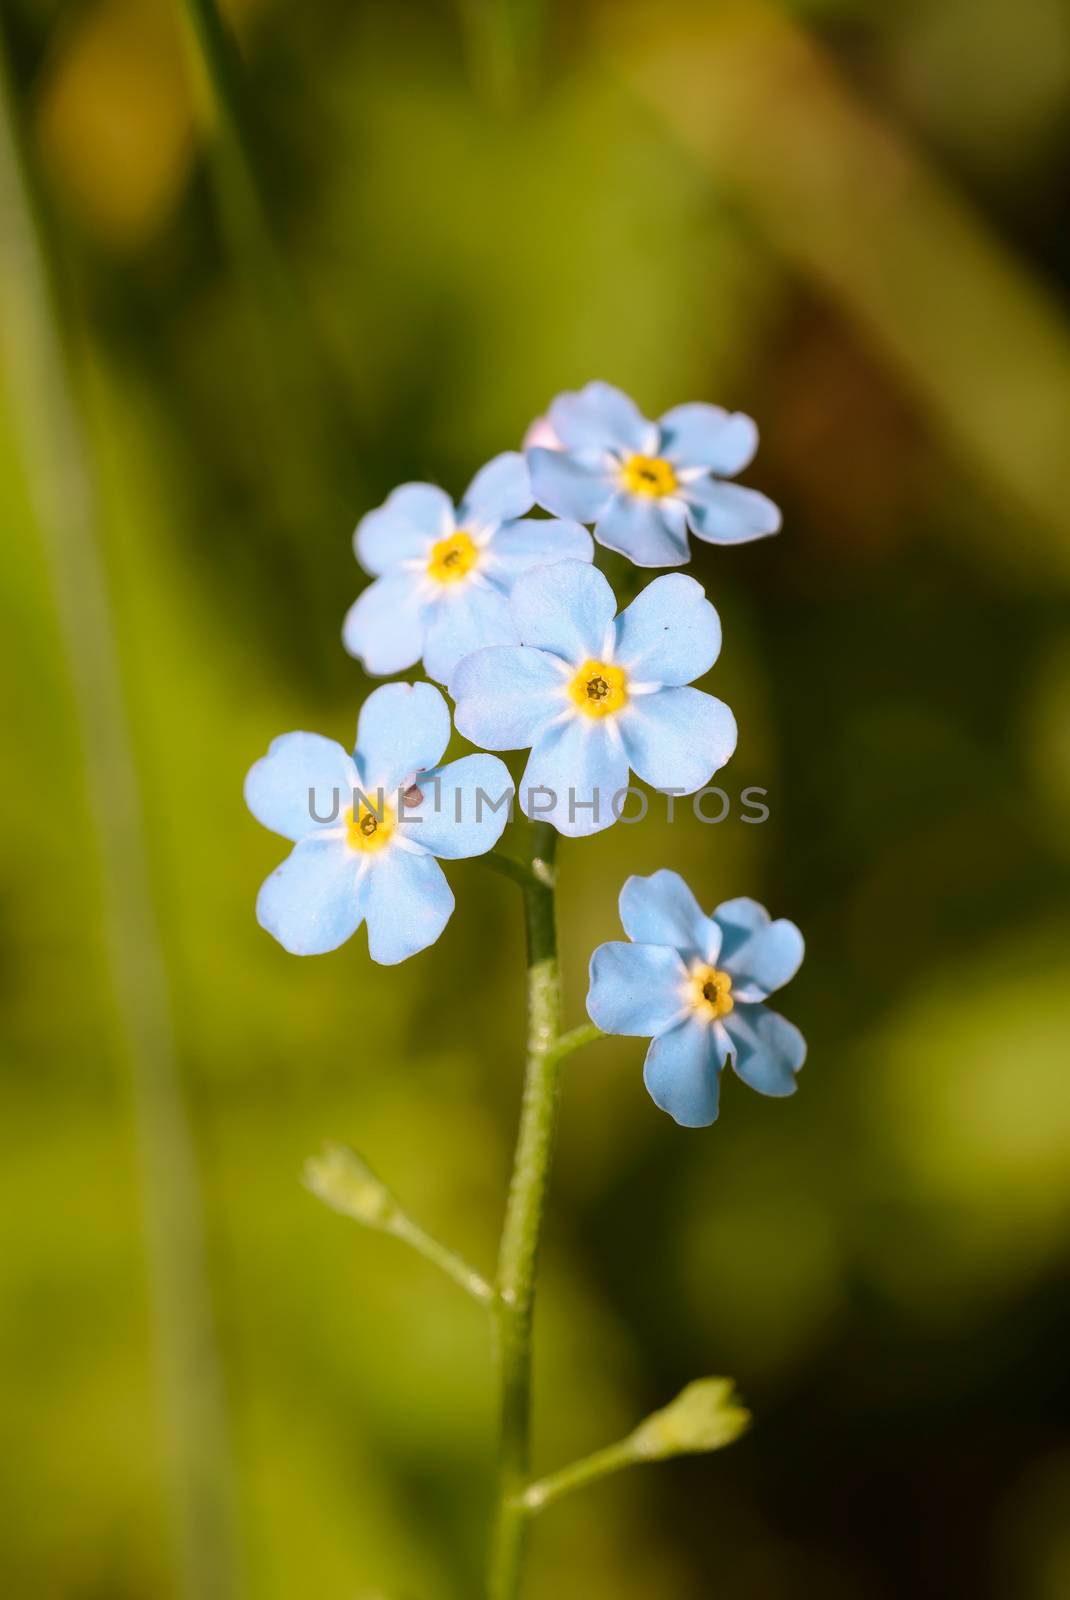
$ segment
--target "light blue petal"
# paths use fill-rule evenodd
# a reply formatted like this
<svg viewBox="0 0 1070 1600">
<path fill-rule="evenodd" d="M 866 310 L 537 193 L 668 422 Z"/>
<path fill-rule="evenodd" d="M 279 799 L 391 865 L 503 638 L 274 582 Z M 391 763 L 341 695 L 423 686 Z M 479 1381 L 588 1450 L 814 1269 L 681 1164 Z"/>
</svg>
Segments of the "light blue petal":
<svg viewBox="0 0 1070 1600">
<path fill-rule="evenodd" d="M 680 992 L 686 981 L 686 970 L 677 952 L 665 946 L 612 942 L 598 947 L 592 955 L 590 965 L 590 985 L 586 1003 L 589 1017 L 604 1032 L 621 1035 L 651 1037 L 663 1033 L 681 1020 L 686 1008 Z"/>
<path fill-rule="evenodd" d="M 666 499 L 656 500 L 619 490 L 600 514 L 595 527 L 595 539 L 603 546 L 624 555 L 637 566 L 650 568 L 681 565 L 690 558 L 686 529 L 686 514 L 680 501 Z"/>
<path fill-rule="evenodd" d="M 673 408 L 658 420 L 661 433 L 660 453 L 677 467 L 704 466 L 723 476 L 732 477 L 748 465 L 757 450 L 758 430 L 752 419 L 743 413 L 728 413 L 722 408 L 702 403 L 690 403 Z"/>
<path fill-rule="evenodd" d="M 754 935 L 770 925 L 770 916 L 763 906 L 749 897 L 739 897 L 719 904 L 711 915 L 722 931 L 721 960 L 727 964 L 745 943 Z"/>
<path fill-rule="evenodd" d="M 584 523 L 594 522 L 610 503 L 615 490 L 616 474 L 603 454 L 593 451 L 573 455 L 561 451 L 535 447 L 526 451 L 537 504 L 559 517 L 574 519 Z"/>
<path fill-rule="evenodd" d="M 677 686 L 687 684 L 707 671 L 717 659 L 721 643 L 721 629 L 718 614 L 699 583 L 684 574 L 668 574 L 651 582 L 617 619 L 615 661 L 626 669 L 631 680 Z"/>
<path fill-rule="evenodd" d="M 544 565 L 567 559 L 590 563 L 594 552 L 591 535 L 577 521 L 533 518 L 508 523 L 495 534 L 484 556 L 483 570 L 506 590 L 510 589 L 520 573 L 536 565 Z"/>
<path fill-rule="evenodd" d="M 379 576 L 399 561 L 425 558 L 431 542 L 447 536 L 454 528 L 453 503 L 442 489 L 430 484 L 408 483 L 394 490 L 381 507 L 367 514 L 358 525 L 354 538 L 357 557 L 368 572 Z"/>
<path fill-rule="evenodd" d="M 712 964 L 717 961 L 721 945 L 721 935 L 718 927 L 701 909 L 693 893 L 680 875 L 670 869 L 660 869 L 648 877 L 632 876 L 624 884 L 619 899 L 619 910 L 623 928 L 630 939 L 638 944 L 673 946 L 689 962 L 697 958 Z"/>
<path fill-rule="evenodd" d="M 519 798 L 522 811 L 534 819 L 549 820 L 560 833 L 574 837 L 588 836 L 613 824 L 617 819 L 613 801 L 628 785 L 627 758 L 603 721 L 578 714 L 542 732 L 533 747 L 520 786 Z"/>
<path fill-rule="evenodd" d="M 679 1124 L 686 1127 L 706 1127 L 717 1119 L 720 1078 L 714 1031 L 709 1025 L 695 1018 L 690 1018 L 654 1040 L 647 1054 L 644 1067 L 644 1082 L 655 1104 L 670 1115 Z"/>
<path fill-rule="evenodd" d="M 548 413 L 551 426 L 567 450 L 599 449 L 630 453 L 651 453 L 659 436 L 657 427 L 646 420 L 631 399 L 620 390 L 604 382 L 596 381 L 587 384 L 581 392 L 564 392 L 552 402 Z"/>
<path fill-rule="evenodd" d="M 806 1044 L 799 1030 L 779 1014 L 762 1005 L 738 1005 L 723 1021 L 733 1047 L 733 1066 L 738 1076 L 753 1089 L 767 1096 L 784 1097 L 793 1094 L 797 1086 L 795 1076 L 806 1059 Z"/>
<path fill-rule="evenodd" d="M 529 469 L 524 456 L 518 452 L 504 452 L 491 460 L 476 474 L 464 496 L 457 514 L 458 526 L 480 530 L 523 516 L 534 504 L 534 496 Z"/>
<path fill-rule="evenodd" d="M 731 544 L 748 541 L 778 532 L 781 526 L 781 515 L 774 503 L 761 493 L 741 486 L 710 479 L 701 479 L 686 486 L 683 493 L 688 505 L 688 519 L 694 532 L 705 541 L 720 544 Z"/>
<path fill-rule="evenodd" d="M 631 767 L 645 782 L 658 789 L 676 789 L 686 794 L 702 788 L 717 770 L 727 762 L 735 749 L 737 736 L 735 717 L 721 700 L 690 687 L 672 687 L 632 698 L 617 721 Z"/>
<path fill-rule="evenodd" d="M 347 651 L 361 661 L 368 672 L 375 675 L 387 675 L 408 669 L 419 660 L 422 653 L 429 606 L 419 574 L 403 570 L 377 579 L 365 589 L 350 608 L 344 620 L 342 640 Z"/>
<path fill-rule="evenodd" d="M 325 826 L 339 826 L 339 818 L 351 804 L 352 789 L 359 779 L 353 761 L 341 745 L 320 735 L 306 732 L 291 732 L 274 739 L 266 755 L 255 763 L 245 778 L 244 795 L 247 806 L 262 825 L 294 842 Z"/>
<path fill-rule="evenodd" d="M 566 705 L 567 675 L 557 657 L 529 647 L 496 647 L 475 652 L 461 661 L 450 679 L 450 692 L 455 701 L 455 720 L 458 732 L 475 744 L 489 750 L 506 750 L 530 747 L 545 724 L 558 716 Z"/>
<path fill-rule="evenodd" d="M 377 688 L 365 701 L 358 718 L 357 749 L 367 787 L 365 792 L 373 794 L 381 787 L 388 796 L 416 773 L 434 768 L 440 761 L 450 737 L 450 713 L 442 694 L 431 685 L 396 683 Z"/>
<path fill-rule="evenodd" d="M 299 841 L 287 859 L 264 881 L 257 898 L 257 922 L 289 952 L 298 955 L 322 954 L 337 948 L 352 936 L 362 921 L 364 888 L 358 855 L 349 849 L 343 840 L 312 837 Z"/>
<path fill-rule="evenodd" d="M 431 854 L 448 859 L 470 858 L 485 853 L 496 845 L 508 821 L 514 787 L 506 765 L 495 756 L 474 753 L 421 776 L 416 786 L 422 798 L 418 803 L 405 798 L 402 826 L 406 837 Z"/>
<path fill-rule="evenodd" d="M 556 434 L 546 415 L 540 415 L 532 420 L 523 436 L 522 447 L 525 451 L 534 447 L 556 450 L 563 449 L 562 443 Z"/>
<path fill-rule="evenodd" d="M 366 875 L 365 912 L 368 928 L 369 954 L 378 964 L 391 965 L 399 963 L 435 942 L 447 924 L 455 905 L 454 896 L 438 863 L 430 854 L 412 851 L 391 844 L 370 859 Z"/>
<path fill-rule="evenodd" d="M 611 627 L 617 607 L 612 588 L 600 570 L 587 563 L 568 560 L 530 569 L 517 579 L 510 596 L 510 604 L 520 643 L 551 652 L 570 664 L 579 664 L 589 658 L 601 659 L 613 637 Z"/>
<path fill-rule="evenodd" d="M 798 971 L 804 956 L 804 941 L 798 926 L 786 919 L 778 919 L 759 930 L 725 957 L 724 966 L 733 979 L 733 992 L 738 1000 L 745 1002 L 760 1002 L 787 983 Z"/>
<path fill-rule="evenodd" d="M 481 648 L 516 643 L 516 632 L 506 596 L 490 583 L 470 580 L 443 587 L 445 591 L 436 602 L 428 621 L 423 657 L 427 676 L 446 684 L 452 672 L 463 658 Z"/>
</svg>

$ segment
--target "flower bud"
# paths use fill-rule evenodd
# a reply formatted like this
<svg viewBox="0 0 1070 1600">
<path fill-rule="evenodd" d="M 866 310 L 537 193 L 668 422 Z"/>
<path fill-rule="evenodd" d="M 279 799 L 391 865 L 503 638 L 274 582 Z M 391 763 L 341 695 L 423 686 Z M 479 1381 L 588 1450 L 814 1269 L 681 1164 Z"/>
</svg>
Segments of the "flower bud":
<svg viewBox="0 0 1070 1600">
<path fill-rule="evenodd" d="M 679 1454 L 712 1451 L 732 1443 L 748 1426 L 751 1414 L 739 1403 L 732 1379 L 715 1377 L 692 1380 L 670 1404 L 647 1417 L 632 1433 L 630 1441 L 637 1459 L 665 1459 Z"/>
<path fill-rule="evenodd" d="M 400 1207 L 391 1192 L 356 1152 L 343 1145 L 333 1144 L 326 1146 L 322 1156 L 310 1158 L 305 1165 L 304 1180 L 306 1187 L 327 1205 L 369 1227 L 388 1231 L 400 1213 Z"/>
</svg>

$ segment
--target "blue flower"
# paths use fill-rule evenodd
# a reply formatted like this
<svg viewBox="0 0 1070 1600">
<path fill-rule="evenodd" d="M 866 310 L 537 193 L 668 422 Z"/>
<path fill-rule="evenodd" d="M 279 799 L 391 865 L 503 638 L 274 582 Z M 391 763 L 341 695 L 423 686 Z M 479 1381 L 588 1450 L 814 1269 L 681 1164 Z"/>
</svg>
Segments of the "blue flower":
<svg viewBox="0 0 1070 1600">
<path fill-rule="evenodd" d="M 721 633 L 717 613 L 696 581 L 678 573 L 655 579 L 618 618 L 612 588 L 597 567 L 565 560 L 524 574 L 514 586 L 509 603 L 518 644 L 480 649 L 460 662 L 450 681 L 457 729 L 478 746 L 494 750 L 532 748 L 521 784 L 520 805 L 528 816 L 548 818 L 561 833 L 577 836 L 594 833 L 616 822 L 627 798 L 630 767 L 650 786 L 683 794 L 699 790 L 734 751 L 737 729 L 731 710 L 719 700 L 687 685 L 711 666 L 719 653 Z"/>
<path fill-rule="evenodd" d="M 359 596 L 344 619 L 344 646 L 375 676 L 406 670 L 422 658 L 428 675 L 443 684 L 461 657 L 482 646 L 514 642 L 506 598 L 517 576 L 529 567 L 566 558 L 590 561 L 594 553 L 589 533 L 575 522 L 524 518 L 534 499 L 524 456 L 511 451 L 494 458 L 477 474 L 456 510 L 446 492 L 430 484 L 408 483 L 395 490 L 381 507 L 362 518 L 353 539 L 359 561 L 376 580 Z"/>
<path fill-rule="evenodd" d="M 454 909 L 454 897 L 435 857 L 454 859 L 484 854 L 497 842 L 507 821 L 513 783 L 499 758 L 477 754 L 438 767 L 450 736 L 450 714 L 441 693 L 429 684 L 384 685 L 369 696 L 360 711 L 355 755 L 319 734 L 295 732 L 279 736 L 246 776 L 245 800 L 260 823 L 295 843 L 290 855 L 263 883 L 257 901 L 257 921 L 292 954 L 320 954 L 341 946 L 366 921 L 371 959 L 394 965 L 437 940 Z"/>
<path fill-rule="evenodd" d="M 605 943 L 592 954 L 587 1010 L 594 1023 L 607 1033 L 653 1038 L 645 1060 L 644 1081 L 653 1101 L 684 1127 L 705 1127 L 717 1119 L 721 1069 L 729 1059 L 741 1079 L 763 1095 L 788 1096 L 796 1090 L 795 1076 L 804 1063 L 807 1045 L 797 1028 L 762 1002 L 796 974 L 804 954 L 803 936 L 790 920 L 771 921 L 765 909 L 747 897 L 724 902 L 707 918 L 681 876 L 664 868 L 648 877 L 633 876 L 624 884 L 619 903 L 621 921 L 631 943 Z"/>
<path fill-rule="evenodd" d="M 703 403 L 683 404 L 665 413 L 656 423 L 647 421 L 625 394 L 604 382 L 591 382 L 581 392 L 560 394 L 529 432 L 529 438 L 557 442 L 559 447 L 537 445 L 526 450 L 537 501 L 554 514 L 593 524 L 596 541 L 643 567 L 676 566 L 689 559 L 688 529 L 706 542 L 735 544 L 778 532 L 781 525 L 780 511 L 767 497 L 754 490 L 722 481 L 747 467 L 757 449 L 757 427 L 748 416 Z"/>
</svg>

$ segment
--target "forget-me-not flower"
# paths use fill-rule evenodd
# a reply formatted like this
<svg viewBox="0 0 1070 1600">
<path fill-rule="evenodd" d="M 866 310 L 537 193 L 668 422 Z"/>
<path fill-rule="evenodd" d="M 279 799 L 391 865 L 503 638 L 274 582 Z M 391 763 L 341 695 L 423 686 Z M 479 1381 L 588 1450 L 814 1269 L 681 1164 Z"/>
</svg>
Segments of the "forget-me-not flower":
<svg viewBox="0 0 1070 1600">
<path fill-rule="evenodd" d="M 747 466 L 757 450 L 758 430 L 750 417 L 703 403 L 680 404 L 653 423 L 644 418 L 628 395 L 605 382 L 591 382 L 581 392 L 560 394 L 529 432 L 527 453 L 536 500 L 554 514 L 594 525 L 595 540 L 643 567 L 676 566 L 689 559 L 688 529 L 707 542 L 731 545 L 778 532 L 781 525 L 780 511 L 763 493 L 725 481 Z"/>
<path fill-rule="evenodd" d="M 525 518 L 534 503 L 529 471 L 522 454 L 506 451 L 479 471 L 457 507 L 440 487 L 412 482 L 394 490 L 383 505 L 362 518 L 353 539 L 358 560 L 376 580 L 358 597 L 345 618 L 343 636 L 346 649 L 374 675 L 386 675 L 411 668 L 422 656 L 427 675 L 444 684 L 460 658 L 479 647 L 513 641 L 506 597 L 518 575 L 531 566 L 566 558 L 590 561 L 594 553 L 589 533 L 576 522 Z"/>
<path fill-rule="evenodd" d="M 721 633 L 718 615 L 696 580 L 678 573 L 655 579 L 617 618 L 614 592 L 598 568 L 572 560 L 524 573 L 511 591 L 510 608 L 518 644 L 480 649 L 460 662 L 450 681 L 458 730 L 477 745 L 494 750 L 532 748 L 521 783 L 520 804 L 527 815 L 548 818 L 561 833 L 577 836 L 595 833 L 618 819 L 627 795 L 630 768 L 654 788 L 685 794 L 699 790 L 735 750 L 736 721 L 725 703 L 688 685 L 711 666 L 719 653 Z"/>
<path fill-rule="evenodd" d="M 250 810 L 266 827 L 295 843 L 289 857 L 263 882 L 257 902 L 257 921 L 292 954 L 319 954 L 338 948 L 366 921 L 370 956 L 381 964 L 396 964 L 436 941 L 453 911 L 454 897 L 436 858 L 455 859 L 480 855 L 494 847 L 506 824 L 513 783 L 499 758 L 477 753 L 438 767 L 450 736 L 450 717 L 443 695 L 429 683 L 383 685 L 368 697 L 359 714 L 356 749 L 352 757 L 340 744 L 314 733 L 295 732 L 279 736 L 246 776 L 245 797 Z"/>
<path fill-rule="evenodd" d="M 594 1023 L 607 1033 L 653 1038 L 645 1059 L 644 1082 L 655 1103 L 685 1127 L 707 1126 L 717 1118 L 721 1070 L 730 1059 L 739 1078 L 764 1095 L 792 1095 L 807 1051 L 800 1031 L 763 1002 L 793 977 L 801 963 L 805 948 L 800 930 L 789 920 L 772 921 L 763 907 L 747 897 L 726 901 L 707 918 L 680 874 L 663 869 L 647 877 L 633 876 L 624 884 L 619 901 L 621 920 L 631 943 L 605 943 L 592 954 L 587 1010 Z"/>
</svg>

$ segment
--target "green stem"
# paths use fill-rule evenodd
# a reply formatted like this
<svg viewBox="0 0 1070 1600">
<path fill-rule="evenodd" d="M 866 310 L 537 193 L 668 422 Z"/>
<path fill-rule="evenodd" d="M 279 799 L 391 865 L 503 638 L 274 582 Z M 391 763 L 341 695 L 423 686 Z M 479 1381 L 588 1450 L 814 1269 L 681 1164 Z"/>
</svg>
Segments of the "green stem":
<svg viewBox="0 0 1070 1600">
<path fill-rule="evenodd" d="M 558 1037 L 553 1046 L 551 1053 L 555 1062 L 560 1062 L 573 1052 L 604 1036 L 602 1030 L 591 1022 L 581 1025 Z"/>
<path fill-rule="evenodd" d="M 540 879 L 535 875 L 534 863 L 530 864 L 519 861 L 500 850 L 493 850 L 478 858 L 480 862 L 491 870 L 517 884 L 522 888 L 539 887 Z M 552 887 L 552 868 L 550 882 Z"/>
<path fill-rule="evenodd" d="M 501 1410 L 496 1514 L 488 1575 L 489 1600 L 515 1600 L 520 1588 L 527 1516 L 519 1498 L 529 1476 L 533 1310 L 538 1247 L 555 1136 L 562 1055 L 558 1052 L 561 1003 L 556 941 L 553 866 L 556 835 L 547 823 L 536 823 L 532 881 L 524 887 L 528 959 L 528 1033 L 527 1058 L 519 1132 L 499 1256 L 497 1282 L 496 1328 Z"/>
<path fill-rule="evenodd" d="M 636 1463 L 634 1442 L 629 1438 L 606 1447 L 528 1486 L 518 1498 L 522 1509 L 529 1514 L 537 1513 L 563 1495 Z"/>
<path fill-rule="evenodd" d="M 386 1230 L 392 1236 L 404 1242 L 443 1271 L 468 1294 L 481 1303 L 490 1306 L 495 1300 L 495 1290 L 478 1271 L 470 1266 L 462 1257 L 428 1233 L 405 1213 L 400 1213 L 392 1219 Z"/>
</svg>

